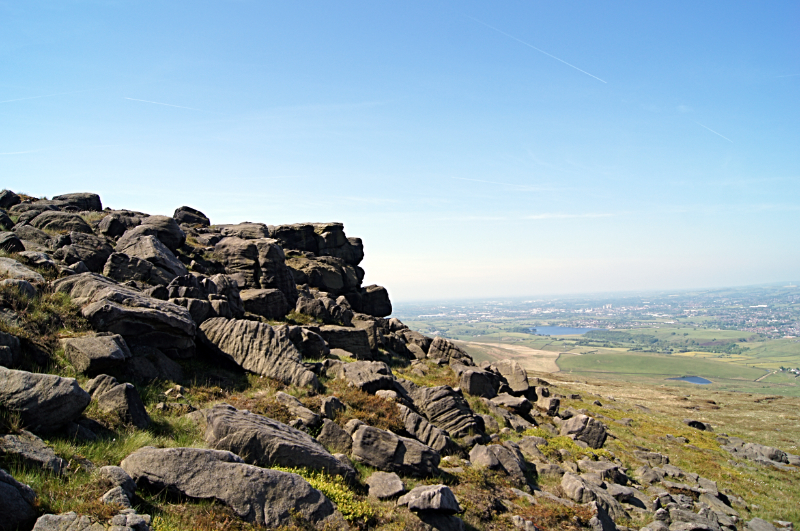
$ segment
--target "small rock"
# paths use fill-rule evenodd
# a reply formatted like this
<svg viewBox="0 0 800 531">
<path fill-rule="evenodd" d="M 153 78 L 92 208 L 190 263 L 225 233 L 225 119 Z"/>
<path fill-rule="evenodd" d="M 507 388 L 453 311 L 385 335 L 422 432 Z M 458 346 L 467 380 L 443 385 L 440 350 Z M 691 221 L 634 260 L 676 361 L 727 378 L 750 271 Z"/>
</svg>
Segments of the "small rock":
<svg viewBox="0 0 800 531">
<path fill-rule="evenodd" d="M 402 480 L 396 473 L 391 473 L 376 471 L 368 478 L 366 482 L 369 487 L 369 496 L 381 499 L 387 499 L 402 494 L 405 490 Z"/>
</svg>

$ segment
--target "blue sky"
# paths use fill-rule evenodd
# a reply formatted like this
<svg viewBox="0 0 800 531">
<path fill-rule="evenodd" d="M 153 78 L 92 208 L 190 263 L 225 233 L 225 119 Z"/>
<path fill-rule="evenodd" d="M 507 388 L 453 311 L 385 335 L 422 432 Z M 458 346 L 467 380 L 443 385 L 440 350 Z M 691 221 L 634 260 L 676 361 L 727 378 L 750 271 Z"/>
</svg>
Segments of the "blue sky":
<svg viewBox="0 0 800 531">
<path fill-rule="evenodd" d="M 411 2 L 121 1 L 0 2 L 0 174 L 3 187 L 46 197 L 72 191 L 100 192 L 106 206 L 169 214 L 182 203 L 201 209 L 216 223 L 259 221 L 274 224 L 307 221 L 343 221 L 348 234 L 365 240 L 367 281 L 386 285 L 395 300 L 483 297 L 625 290 L 694 288 L 798 280 L 800 263 L 800 4 L 796 2 Z"/>
</svg>

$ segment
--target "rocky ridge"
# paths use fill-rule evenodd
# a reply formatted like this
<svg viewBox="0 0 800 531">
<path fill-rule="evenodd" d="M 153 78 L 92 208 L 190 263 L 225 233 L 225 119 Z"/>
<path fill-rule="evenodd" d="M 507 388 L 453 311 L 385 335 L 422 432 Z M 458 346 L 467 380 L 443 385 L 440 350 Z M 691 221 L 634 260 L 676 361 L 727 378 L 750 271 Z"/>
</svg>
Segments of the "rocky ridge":
<svg viewBox="0 0 800 531">
<path fill-rule="evenodd" d="M 360 239 L 346 236 L 341 223 L 213 225 L 203 212 L 183 205 L 171 217 L 105 208 L 97 194 L 75 193 L 35 201 L 6 190 L 0 194 L 0 247 L 7 256 L 0 257 L 0 406 L 5 426 L 0 434 L 0 462 L 11 471 L 44 470 L 66 479 L 80 476 L 103 490 L 92 500 L 109 509 L 41 514 L 34 490 L 0 468 L 0 529 L 156 529 L 165 519 L 137 512 L 162 491 L 192 503 L 207 499 L 244 526 L 368 527 L 392 524 L 390 512 L 408 529 L 508 528 L 539 529 L 554 525 L 536 507 L 564 515 L 559 527 L 575 529 L 630 529 L 635 522 L 642 531 L 773 529 L 784 524 L 744 518 L 751 510 L 735 490 L 670 463 L 670 457 L 642 447 L 626 457 L 608 449 L 608 441 L 617 439 L 612 419 L 583 408 L 563 407 L 581 400 L 564 389 L 528 375 L 515 360 L 476 363 L 461 347 L 443 337 L 427 338 L 395 320 L 386 288 L 362 285 L 364 248 Z M 56 455 L 48 440 L 107 441 L 116 436 L 152 433 L 153 417 L 162 425 L 194 427 L 196 447 L 181 445 L 175 434 L 162 447 L 141 446 L 100 469 L 90 461 Z M 31 334 L 22 308 L 46 297 L 67 297 L 85 326 L 47 343 Z M 800 458 L 784 451 L 716 433 L 717 444 L 733 458 L 797 475 Z M 247 382 L 245 391 L 200 385 L 186 376 L 198 368 Z M 710 424 L 686 419 L 689 428 L 708 433 Z M 159 403 L 145 396 L 158 388 Z M 60 374 L 43 374 L 42 368 L 55 368 Z"/>
</svg>

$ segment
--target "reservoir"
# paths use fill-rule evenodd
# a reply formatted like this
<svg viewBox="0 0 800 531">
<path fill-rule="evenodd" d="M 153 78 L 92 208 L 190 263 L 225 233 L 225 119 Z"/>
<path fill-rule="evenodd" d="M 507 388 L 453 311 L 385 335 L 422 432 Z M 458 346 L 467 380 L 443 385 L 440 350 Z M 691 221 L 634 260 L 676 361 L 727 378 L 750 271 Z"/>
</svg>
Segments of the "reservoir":
<svg viewBox="0 0 800 531">
<path fill-rule="evenodd" d="M 566 335 L 581 335 L 592 330 L 600 330 L 597 328 L 577 328 L 553 326 L 539 326 L 531 329 L 531 331 L 538 335 L 547 335 L 551 336 Z"/>
<path fill-rule="evenodd" d="M 688 376 L 684 377 L 667 378 L 669 380 L 677 380 L 684 381 L 696 384 L 704 385 L 711 384 L 711 381 L 701 377 L 695 376 Z"/>
</svg>

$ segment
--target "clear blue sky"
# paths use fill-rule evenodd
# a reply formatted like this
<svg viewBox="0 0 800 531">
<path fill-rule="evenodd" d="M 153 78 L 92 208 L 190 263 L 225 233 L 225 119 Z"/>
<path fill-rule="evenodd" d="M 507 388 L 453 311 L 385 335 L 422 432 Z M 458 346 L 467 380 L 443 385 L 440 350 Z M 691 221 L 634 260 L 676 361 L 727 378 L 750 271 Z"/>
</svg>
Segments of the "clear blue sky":
<svg viewBox="0 0 800 531">
<path fill-rule="evenodd" d="M 798 280 L 800 273 L 800 2 L 621 2 L 456 2 L 76 1 L 0 1 L 0 186 L 37 195 L 82 191 L 100 192 L 105 205 L 168 214 L 183 203 L 201 209 L 215 222 L 261 221 L 272 224 L 306 221 L 343 221 L 348 234 L 365 239 L 367 281 L 386 285 L 395 300 L 702 287 Z"/>
</svg>

